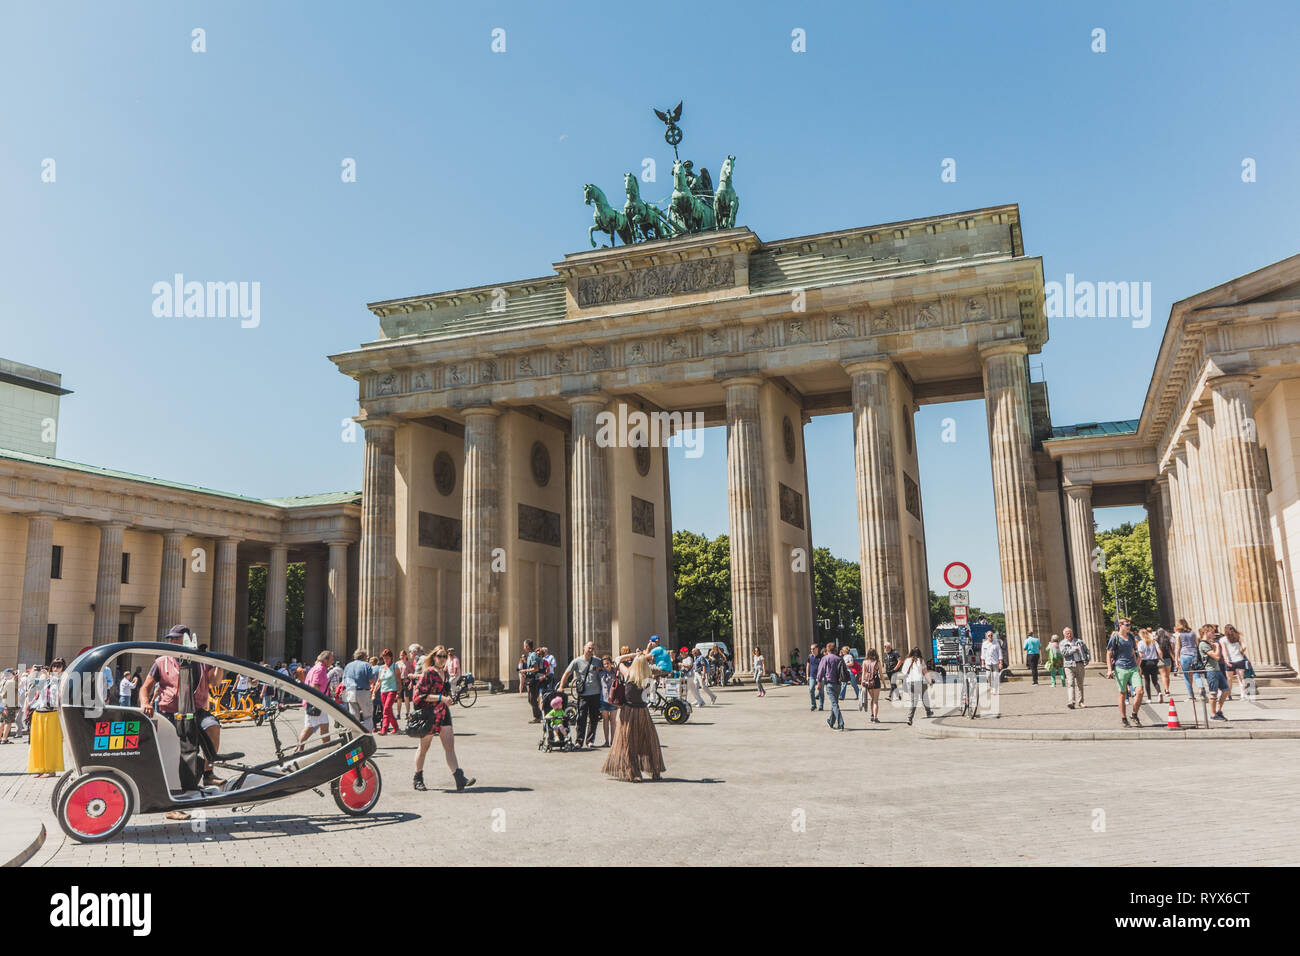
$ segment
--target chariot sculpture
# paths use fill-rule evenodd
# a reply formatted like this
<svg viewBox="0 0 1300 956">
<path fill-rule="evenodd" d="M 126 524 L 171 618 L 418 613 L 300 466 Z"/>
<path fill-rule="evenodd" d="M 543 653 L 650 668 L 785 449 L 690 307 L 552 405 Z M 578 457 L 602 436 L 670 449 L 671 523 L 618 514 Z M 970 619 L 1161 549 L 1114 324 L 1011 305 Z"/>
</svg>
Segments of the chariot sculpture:
<svg viewBox="0 0 1300 956">
<path fill-rule="evenodd" d="M 677 123 L 681 116 L 683 103 L 679 102 L 673 109 L 662 111 L 655 109 L 654 113 L 666 126 L 665 141 L 673 147 L 672 192 L 669 197 L 656 203 L 641 198 L 639 178 L 633 172 L 624 175 L 625 202 L 621 211 L 612 205 L 599 187 L 590 183 L 584 185 L 584 203 L 593 206 L 593 224 L 589 230 L 589 242 L 594 249 L 597 245 L 596 233 L 605 233 L 613 247 L 616 238 L 627 244 L 719 229 L 735 228 L 739 200 L 733 182 L 735 156 L 728 155 L 722 165 L 716 190 L 708 169 L 702 167 L 696 174 L 692 160 L 681 161 L 677 148 L 684 137 Z"/>
</svg>

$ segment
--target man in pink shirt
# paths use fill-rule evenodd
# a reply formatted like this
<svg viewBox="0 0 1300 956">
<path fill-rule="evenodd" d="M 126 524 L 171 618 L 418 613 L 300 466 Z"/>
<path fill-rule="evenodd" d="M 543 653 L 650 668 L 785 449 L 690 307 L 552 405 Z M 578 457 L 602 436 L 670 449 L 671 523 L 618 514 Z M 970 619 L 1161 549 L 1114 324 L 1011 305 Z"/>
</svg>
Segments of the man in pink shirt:
<svg viewBox="0 0 1300 956">
<path fill-rule="evenodd" d="M 304 699 L 304 724 L 295 753 L 303 751 L 306 741 L 318 727 L 323 738 L 322 743 L 328 744 L 330 740 L 330 718 L 323 711 Z M 333 653 L 327 650 L 319 654 L 314 664 L 305 675 L 304 683 L 321 694 L 328 696 L 329 679 L 328 672 L 333 663 Z"/>
</svg>

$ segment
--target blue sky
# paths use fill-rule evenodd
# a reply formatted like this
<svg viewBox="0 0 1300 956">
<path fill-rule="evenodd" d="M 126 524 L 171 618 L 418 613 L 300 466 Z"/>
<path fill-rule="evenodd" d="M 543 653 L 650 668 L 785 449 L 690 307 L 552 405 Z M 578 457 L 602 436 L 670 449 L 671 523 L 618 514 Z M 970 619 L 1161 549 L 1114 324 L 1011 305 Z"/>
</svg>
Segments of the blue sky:
<svg viewBox="0 0 1300 956">
<path fill-rule="evenodd" d="M 324 357 L 376 337 L 368 301 L 545 274 L 562 255 L 585 247 L 590 214 L 580 195 L 587 180 L 611 189 L 646 156 L 669 156 L 651 109 L 685 100 L 683 154 L 712 169 L 733 152 L 743 223 L 766 240 L 1018 201 L 1028 254 L 1043 256 L 1047 280 L 1151 281 L 1155 318 L 1144 330 L 1123 319 L 1056 319 L 1035 373 L 1048 379 L 1056 423 L 1137 417 L 1171 302 L 1294 253 L 1300 128 L 1295 121 L 1300 14 L 1294 4 L 600 3 L 573 4 L 133 3 L 4 3 L 0 39 L 0 216 L 0 355 L 62 372 L 66 386 L 59 456 L 264 497 L 359 487 L 361 446 L 341 441 L 340 420 L 355 413 L 355 388 Z M 973 603 L 1001 607 L 983 403 L 924 407 L 916 419 L 932 587 L 950 559 L 973 566 Z M 815 541 L 840 555 L 857 558 L 850 421 L 820 417 L 807 428 Z M 179 272 L 191 279 L 261 282 L 261 322 L 154 317 L 152 285 Z M 725 464 L 718 453 L 690 463 L 678 452 L 673 464 L 675 524 L 711 534 L 726 530 Z M 1142 512 L 1118 508 L 1098 513 L 1105 527 Z M 941 418 L 957 420 L 958 442 L 940 442 Z M 340 162 L 356 159 L 357 182 L 341 183 Z M 957 182 L 940 182 L 940 163 L 955 158 Z M 1243 158 L 1256 160 L 1257 182 L 1241 182 Z M 206 30 L 206 53 L 191 52 L 193 28 Z M 493 29 L 505 29 L 506 52 L 491 52 Z M 791 51 L 793 29 L 806 31 L 806 53 Z M 1106 30 L 1106 53 L 1091 52 L 1096 27 Z M 44 159 L 55 160 L 56 182 L 40 181 Z"/>
</svg>

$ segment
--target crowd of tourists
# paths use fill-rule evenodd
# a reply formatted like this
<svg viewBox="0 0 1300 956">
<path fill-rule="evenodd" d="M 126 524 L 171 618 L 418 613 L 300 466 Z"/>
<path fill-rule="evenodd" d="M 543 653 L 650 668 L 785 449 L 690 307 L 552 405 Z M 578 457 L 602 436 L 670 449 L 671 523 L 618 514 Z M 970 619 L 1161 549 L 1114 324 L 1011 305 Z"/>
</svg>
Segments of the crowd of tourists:
<svg viewBox="0 0 1300 956">
<path fill-rule="evenodd" d="M 518 664 L 519 691 L 527 697 L 534 722 L 579 749 L 609 748 L 601 772 L 620 780 L 661 779 L 666 767 L 650 710 L 659 698 L 660 681 L 678 678 L 683 699 L 692 695 L 697 707 L 718 702 L 714 687 L 736 682 L 736 664 L 718 642 L 670 651 L 656 635 L 643 649 L 598 655 L 590 642 L 563 670 L 548 648 L 526 640 Z M 308 686 L 338 702 L 361 726 L 380 736 L 402 733 L 418 738 L 413 777 L 414 790 L 425 791 L 424 762 L 436 736 L 457 791 L 477 783 L 458 766 L 450 706 L 457 701 L 457 689 L 469 681 L 454 648 L 438 646 L 427 652 L 414 643 L 405 650 L 356 651 L 346 666 L 325 650 L 312 663 L 278 660 L 271 667 L 286 683 Z M 1105 647 L 1106 679 L 1115 680 L 1122 727 L 1142 727 L 1141 704 L 1171 701 L 1179 675 L 1189 697 L 1204 699 L 1209 720 L 1226 721 L 1223 704 L 1233 698 L 1234 677 L 1237 698 L 1254 697 L 1254 672 L 1244 638 L 1234 626 L 1206 624 L 1194 629 L 1182 618 L 1171 628 L 1133 628 L 1130 619 L 1120 618 Z M 796 648 L 778 672 L 756 647 L 748 669 L 758 697 L 766 696 L 765 683 L 808 686 L 810 711 L 827 712 L 825 722 L 832 730 L 845 730 L 843 703 L 850 692 L 869 723 L 880 723 L 880 697 L 903 704 L 911 726 L 919 706 L 931 718 L 930 686 L 945 673 L 915 647 L 905 654 L 886 641 L 880 653 L 873 646 L 862 656 L 847 646 L 813 644 L 805 657 Z M 58 718 L 60 677 L 67 663 L 59 658 L 48 663 L 0 672 L 0 746 L 28 737 L 28 773 L 49 777 L 64 771 L 63 741 Z M 1064 690 L 1066 709 L 1083 709 L 1091 648 L 1067 626 L 1044 645 L 1030 634 L 1023 644 L 1030 683 L 1037 685 L 1041 678 Z M 178 668 L 175 658 L 159 657 L 147 673 L 123 665 L 104 672 L 104 692 L 118 705 L 171 716 Z M 223 685 L 220 671 L 205 665 L 195 679 L 194 697 L 203 732 L 219 747 L 220 726 L 209 710 L 209 685 L 225 687 L 222 705 L 238 707 L 253 699 L 268 707 L 285 707 L 297 702 L 291 691 L 241 675 Z M 978 648 L 978 668 L 986 673 L 988 695 L 997 695 L 1009 667 L 1004 640 L 991 631 Z M 298 750 L 318 731 L 328 743 L 330 720 L 317 707 L 305 706 Z M 164 639 L 179 643 L 189 631 L 178 625 Z M 209 764 L 204 773 L 204 783 L 218 783 Z M 570 694 L 576 708 L 565 708 Z"/>
</svg>

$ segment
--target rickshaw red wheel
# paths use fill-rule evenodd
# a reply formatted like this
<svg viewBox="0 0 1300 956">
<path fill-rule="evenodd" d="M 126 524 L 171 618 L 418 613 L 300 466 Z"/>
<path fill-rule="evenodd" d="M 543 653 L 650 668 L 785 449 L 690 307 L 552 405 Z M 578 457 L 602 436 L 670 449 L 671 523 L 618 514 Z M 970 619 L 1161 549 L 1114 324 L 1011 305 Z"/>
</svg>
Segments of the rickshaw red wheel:
<svg viewBox="0 0 1300 956">
<path fill-rule="evenodd" d="M 133 792 L 121 781 L 109 773 L 92 773 L 69 784 L 59 800 L 58 819 L 61 827 L 68 836 L 79 842 L 94 842 L 108 839 L 121 831 L 133 812 Z"/>
<path fill-rule="evenodd" d="M 367 813 L 375 806 L 379 798 L 382 783 L 379 770 L 368 758 L 358 765 L 349 769 L 340 777 L 332 782 L 331 791 L 337 805 L 345 814 L 357 816 Z"/>
<path fill-rule="evenodd" d="M 67 783 L 76 773 L 75 768 L 66 771 L 58 778 L 51 794 L 51 812 L 58 816 L 59 801 L 64 787 Z"/>
</svg>

